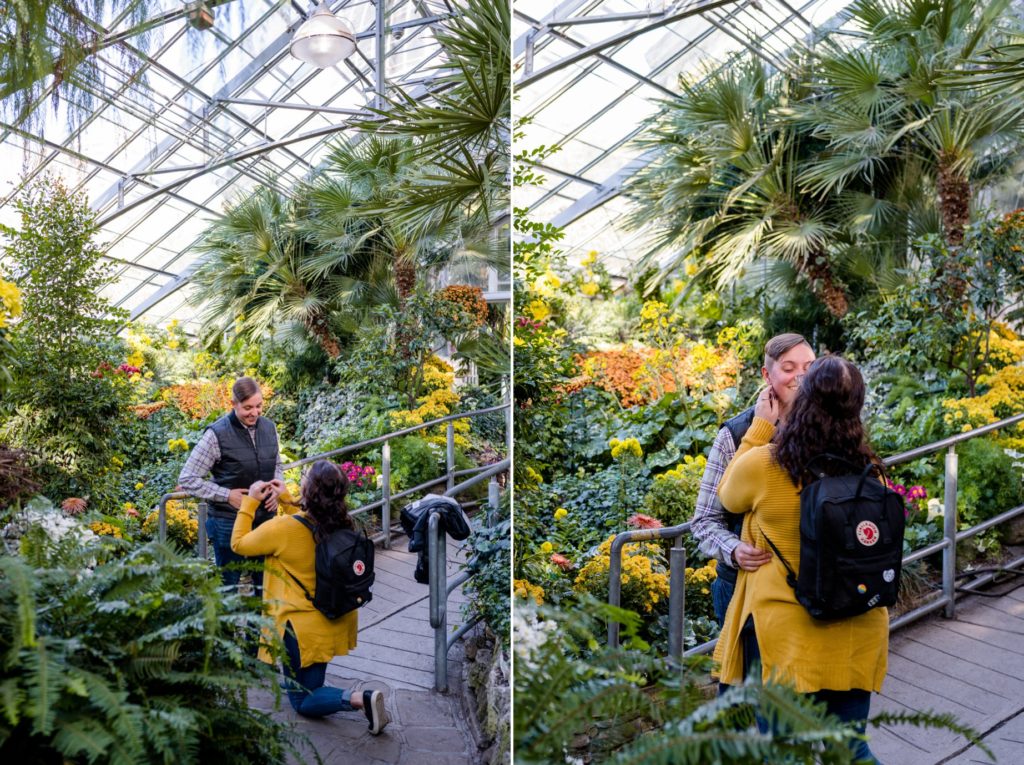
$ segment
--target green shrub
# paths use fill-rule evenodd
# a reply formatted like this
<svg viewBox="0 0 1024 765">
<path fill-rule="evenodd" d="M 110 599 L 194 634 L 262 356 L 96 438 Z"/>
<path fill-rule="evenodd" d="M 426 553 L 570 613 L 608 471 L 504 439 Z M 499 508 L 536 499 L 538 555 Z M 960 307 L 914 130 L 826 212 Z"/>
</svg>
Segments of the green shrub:
<svg viewBox="0 0 1024 765">
<path fill-rule="evenodd" d="M 0 255 L 17 275 L 23 306 L 22 316 L 10 336 L 17 360 L 10 389 L 1 406 L 6 419 L 0 432 L 0 439 L 33 452 L 38 462 L 37 472 L 46 493 L 52 496 L 105 494 L 114 488 L 103 479 L 119 449 L 119 437 L 131 391 L 125 374 L 116 368 L 124 359 L 122 343 L 115 337 L 126 314 L 100 295 L 111 277 L 111 266 L 102 264 L 103 253 L 94 242 L 95 217 L 83 195 L 73 194 L 58 180 L 46 176 L 30 186 L 13 204 L 20 217 L 20 228 L 2 228 L 8 241 Z"/>
<path fill-rule="evenodd" d="M 999 444 L 987 438 L 974 438 L 958 446 L 958 501 L 959 529 L 973 526 L 1021 504 L 1024 500 L 1024 473 L 1013 465 L 1014 461 Z M 984 534 L 974 542 L 981 549 L 997 545 L 996 537 Z"/>
<path fill-rule="evenodd" d="M 506 491 L 501 503 L 500 518 L 491 526 L 482 525 L 475 529 L 471 539 L 472 548 L 470 570 L 474 575 L 465 586 L 470 595 L 469 608 L 481 616 L 498 638 L 503 648 L 507 651 L 510 645 L 510 609 L 509 576 L 511 556 L 511 529 L 509 492 Z"/>
<path fill-rule="evenodd" d="M 431 444 L 419 436 L 409 435 L 391 441 L 392 484 L 399 490 L 404 490 L 441 476 L 444 470 L 444 457 L 442 448 Z"/>
<path fill-rule="evenodd" d="M 655 476 L 650 490 L 643 500 L 647 513 L 662 521 L 664 526 L 673 526 L 688 522 L 692 517 L 695 507 L 700 484 L 706 465 L 706 458 L 702 456 L 694 457 L 688 455 L 675 468 Z"/>
</svg>

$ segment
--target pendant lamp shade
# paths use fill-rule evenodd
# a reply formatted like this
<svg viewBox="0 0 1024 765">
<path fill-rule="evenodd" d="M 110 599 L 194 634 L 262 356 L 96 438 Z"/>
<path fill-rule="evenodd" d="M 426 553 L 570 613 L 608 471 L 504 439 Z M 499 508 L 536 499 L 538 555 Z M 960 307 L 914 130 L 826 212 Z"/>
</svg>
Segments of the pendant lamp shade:
<svg viewBox="0 0 1024 765">
<path fill-rule="evenodd" d="M 295 32 L 290 45 L 290 53 L 300 60 L 320 68 L 330 67 L 351 55 L 355 51 L 356 43 L 355 36 L 346 22 L 336 17 L 330 10 L 325 0 L 316 10 Z"/>
</svg>

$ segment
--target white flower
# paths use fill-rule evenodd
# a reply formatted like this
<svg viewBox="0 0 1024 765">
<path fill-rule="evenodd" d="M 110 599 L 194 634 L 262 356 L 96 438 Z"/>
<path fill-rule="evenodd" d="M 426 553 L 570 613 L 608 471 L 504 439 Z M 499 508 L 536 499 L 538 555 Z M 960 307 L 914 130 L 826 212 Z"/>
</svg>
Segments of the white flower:
<svg viewBox="0 0 1024 765">
<path fill-rule="evenodd" d="M 928 513 L 927 520 L 930 522 L 936 518 L 944 516 L 944 507 L 937 498 L 930 498 L 927 503 Z"/>
<path fill-rule="evenodd" d="M 528 670 L 535 666 L 534 658 L 557 628 L 556 622 L 538 618 L 535 605 L 531 603 L 517 603 L 513 611 L 514 650 L 517 663 L 523 662 L 518 666 Z"/>
</svg>

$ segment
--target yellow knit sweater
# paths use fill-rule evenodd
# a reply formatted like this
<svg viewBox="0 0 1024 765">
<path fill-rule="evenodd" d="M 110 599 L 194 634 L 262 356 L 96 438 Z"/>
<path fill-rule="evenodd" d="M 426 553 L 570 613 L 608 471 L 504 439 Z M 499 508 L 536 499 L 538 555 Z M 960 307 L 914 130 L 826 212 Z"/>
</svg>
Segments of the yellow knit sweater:
<svg viewBox="0 0 1024 765">
<path fill-rule="evenodd" d="M 815 620 L 796 599 L 793 589 L 786 583 L 786 569 L 774 553 L 771 562 L 750 573 L 741 570 L 714 656 L 720 666 L 720 681 L 731 685 L 742 682 L 742 651 L 739 633 L 748 616 L 752 615 L 762 658 L 762 676 L 793 685 L 799 692 L 858 689 L 880 691 L 887 668 L 888 636 L 888 612 L 882 607 L 852 618 L 826 622 Z M 763 536 L 769 536 L 795 571 L 799 571 L 799 491 L 787 473 L 774 461 L 769 443 L 775 431 L 772 424 L 756 416 L 719 485 L 719 500 L 728 511 L 745 514 L 741 539 L 763 550 L 771 550 Z"/>
<path fill-rule="evenodd" d="M 231 547 L 236 553 L 246 556 L 265 556 L 263 596 L 275 621 L 278 637 L 283 636 L 286 623 L 291 622 L 297 639 L 302 667 L 326 662 L 355 648 L 358 625 L 357 611 L 352 611 L 334 620 L 329 620 L 315 608 L 289 574 L 298 578 L 311 594 L 315 590 L 315 545 L 310 529 L 291 516 L 300 509 L 286 492 L 279 496 L 280 505 L 286 514 L 275 517 L 253 530 L 252 525 L 258 501 L 247 496 L 243 500 L 232 530 Z M 273 663 L 265 646 L 261 646 L 259 656 L 264 662 Z"/>
</svg>

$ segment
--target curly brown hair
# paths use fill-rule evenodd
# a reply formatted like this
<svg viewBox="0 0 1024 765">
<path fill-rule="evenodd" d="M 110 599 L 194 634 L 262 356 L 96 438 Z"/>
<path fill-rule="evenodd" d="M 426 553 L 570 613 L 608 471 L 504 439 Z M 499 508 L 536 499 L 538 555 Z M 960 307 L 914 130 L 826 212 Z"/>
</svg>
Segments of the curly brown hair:
<svg viewBox="0 0 1024 765">
<path fill-rule="evenodd" d="M 832 454 L 862 469 L 869 464 L 881 464 L 879 459 L 868 443 L 860 415 L 865 400 L 865 387 L 862 375 L 855 365 L 837 355 L 829 355 L 815 360 L 804 377 L 789 417 L 774 439 L 774 459 L 790 476 L 796 485 L 805 485 L 814 478 L 806 469 L 813 457 L 826 453 Z M 827 474 L 848 474 L 851 467 L 831 460 L 822 460 L 818 464 Z"/>
<path fill-rule="evenodd" d="M 327 460 L 318 460 L 310 467 L 302 486 L 301 508 L 317 523 L 315 538 L 318 542 L 330 535 L 333 531 L 343 528 L 351 529 L 355 526 L 349 514 L 346 499 L 348 480 L 343 471 L 335 464 Z"/>
</svg>

